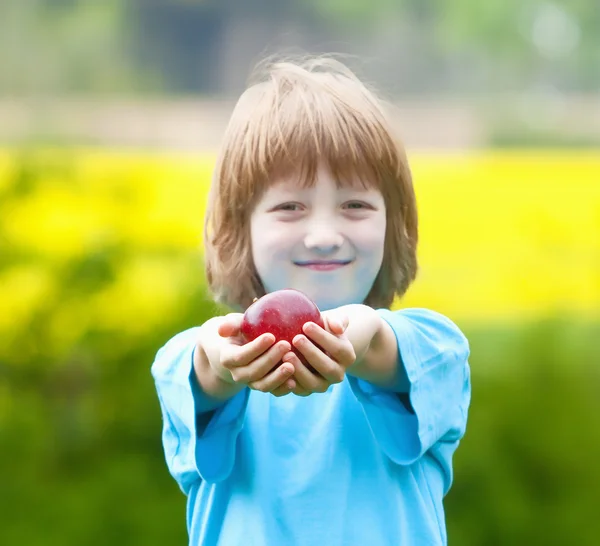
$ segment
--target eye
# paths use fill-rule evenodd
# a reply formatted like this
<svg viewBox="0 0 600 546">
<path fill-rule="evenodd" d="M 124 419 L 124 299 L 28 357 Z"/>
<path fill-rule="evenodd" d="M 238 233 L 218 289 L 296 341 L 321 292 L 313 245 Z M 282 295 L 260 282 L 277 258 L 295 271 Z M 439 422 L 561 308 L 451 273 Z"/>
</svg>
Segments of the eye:
<svg viewBox="0 0 600 546">
<path fill-rule="evenodd" d="M 301 206 L 299 203 L 291 202 L 287 202 L 289 203 L 284 203 L 276 206 L 273 210 L 278 211 L 293 212 L 301 210 Z"/>
<path fill-rule="evenodd" d="M 349 201 L 343 205 L 344 208 L 352 210 L 361 210 L 369 208 L 373 208 L 366 203 L 359 201 Z"/>
</svg>

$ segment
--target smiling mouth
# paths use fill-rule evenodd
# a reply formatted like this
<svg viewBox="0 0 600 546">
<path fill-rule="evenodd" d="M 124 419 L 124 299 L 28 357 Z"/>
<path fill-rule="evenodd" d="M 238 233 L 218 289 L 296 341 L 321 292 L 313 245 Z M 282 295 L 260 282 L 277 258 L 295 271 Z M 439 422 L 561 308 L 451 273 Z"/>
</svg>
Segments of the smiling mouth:
<svg viewBox="0 0 600 546">
<path fill-rule="evenodd" d="M 317 271 L 330 271 L 338 269 L 350 264 L 353 260 L 313 260 L 315 261 L 294 262 L 295 265 Z"/>
</svg>

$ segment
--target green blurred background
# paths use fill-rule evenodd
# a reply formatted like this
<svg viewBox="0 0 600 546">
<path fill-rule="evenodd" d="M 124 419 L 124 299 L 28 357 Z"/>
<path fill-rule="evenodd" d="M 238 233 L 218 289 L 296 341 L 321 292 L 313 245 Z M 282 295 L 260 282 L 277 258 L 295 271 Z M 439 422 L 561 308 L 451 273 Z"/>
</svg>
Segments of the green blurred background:
<svg viewBox="0 0 600 546">
<path fill-rule="evenodd" d="M 455 457 L 455 483 L 446 500 L 450 544 L 471 546 L 598 545 L 600 482 L 600 14 L 596 0 L 566 2 L 441 0 L 162 0 L 25 0 L 0 3 L 0 298 L 0 544 L 80 546 L 186 544 L 185 499 L 167 472 L 161 445 L 161 418 L 149 369 L 158 348 L 172 335 L 225 310 L 214 305 L 205 289 L 200 241 L 205 197 L 217 148 L 229 113 L 253 63 L 276 51 L 336 52 L 396 105 L 395 121 L 406 143 L 421 211 L 421 275 L 399 306 L 428 306 L 445 313 L 457 322 L 471 340 L 473 395 L 468 431 Z"/>
</svg>

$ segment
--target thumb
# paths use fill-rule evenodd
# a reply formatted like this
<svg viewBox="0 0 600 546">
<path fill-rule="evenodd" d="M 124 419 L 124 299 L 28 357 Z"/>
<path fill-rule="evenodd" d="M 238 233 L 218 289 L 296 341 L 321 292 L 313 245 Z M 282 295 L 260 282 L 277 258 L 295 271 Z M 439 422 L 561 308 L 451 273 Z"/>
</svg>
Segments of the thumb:
<svg viewBox="0 0 600 546">
<path fill-rule="evenodd" d="M 222 337 L 235 337 L 240 335 L 241 323 L 242 323 L 243 315 L 240 313 L 231 313 L 225 316 L 224 316 L 222 321 L 218 327 L 218 334 Z"/>
<path fill-rule="evenodd" d="M 348 315 L 340 313 L 335 315 L 330 315 L 324 318 L 328 329 L 331 333 L 339 335 L 343 334 L 348 326 L 349 320 Z"/>
</svg>

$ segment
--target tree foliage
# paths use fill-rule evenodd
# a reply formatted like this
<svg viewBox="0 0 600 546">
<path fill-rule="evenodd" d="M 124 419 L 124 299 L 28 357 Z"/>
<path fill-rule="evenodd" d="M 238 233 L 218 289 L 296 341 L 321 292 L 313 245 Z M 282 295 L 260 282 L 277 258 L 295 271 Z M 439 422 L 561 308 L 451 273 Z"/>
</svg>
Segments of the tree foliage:
<svg viewBox="0 0 600 546">
<path fill-rule="evenodd" d="M 518 87 L 554 85 L 566 91 L 593 91 L 600 86 L 600 13 L 594 0 L 554 1 L 530 0 L 526 2 L 493 0 L 487 2 L 424 0 L 285 0 L 238 0 L 190 2 L 93 0 L 88 2 L 74 2 L 70 0 L 29 0 L 0 3 L 0 92 L 6 94 L 41 92 L 87 92 L 100 93 L 189 92 L 212 93 L 227 92 L 220 76 L 229 33 L 240 23 L 261 21 L 268 32 L 260 49 L 265 48 L 284 26 L 292 22 L 308 36 L 314 33 L 325 41 L 353 44 L 375 39 L 386 24 L 394 26 L 398 43 L 429 63 L 440 62 L 466 82 L 477 81 L 483 90 L 492 91 L 509 81 Z M 424 78 L 422 86 L 433 85 L 439 90 L 451 87 L 452 74 L 439 70 L 433 84 Z M 247 50 L 227 54 L 246 59 Z"/>
<path fill-rule="evenodd" d="M 161 417 L 149 368 L 159 347 L 172 335 L 224 311 L 213 304 L 204 286 L 198 249 L 199 233 L 186 218 L 195 218 L 201 226 L 201 202 L 213 163 L 180 158 L 168 163 L 146 156 L 25 152 L 0 155 L 0 381 L 1 479 L 0 543 L 39 546 L 186 544 L 185 498 L 167 472 L 161 445 Z M 600 529 L 596 514 L 600 475 L 599 389 L 600 385 L 600 323 L 563 319 L 503 328 L 460 322 L 470 341 L 473 394 L 468 431 L 455 457 L 455 483 L 446 501 L 450 542 L 465 546 L 530 544 L 595 546 Z"/>
</svg>

